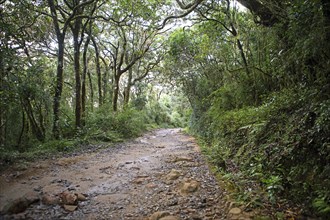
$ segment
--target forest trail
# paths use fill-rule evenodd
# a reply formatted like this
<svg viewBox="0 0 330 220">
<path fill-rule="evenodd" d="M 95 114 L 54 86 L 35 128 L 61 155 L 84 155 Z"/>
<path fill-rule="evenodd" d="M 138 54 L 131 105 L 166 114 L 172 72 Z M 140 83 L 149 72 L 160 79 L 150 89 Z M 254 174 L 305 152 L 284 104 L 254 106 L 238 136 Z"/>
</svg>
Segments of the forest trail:
<svg viewBox="0 0 330 220">
<path fill-rule="evenodd" d="M 248 214 L 243 212 L 238 208 L 231 207 L 229 214 L 225 199 L 226 193 L 219 187 L 215 178 L 210 171 L 199 150 L 194 138 L 182 133 L 180 129 L 161 129 L 150 132 L 139 138 L 104 149 L 87 152 L 74 156 L 38 162 L 20 171 L 8 170 L 2 173 L 0 179 L 0 209 L 2 213 L 0 219 L 111 219 L 116 220 L 123 219 L 146 220 L 207 219 L 250 219 Z M 20 212 L 17 214 L 7 214 L 11 212 Z"/>
</svg>

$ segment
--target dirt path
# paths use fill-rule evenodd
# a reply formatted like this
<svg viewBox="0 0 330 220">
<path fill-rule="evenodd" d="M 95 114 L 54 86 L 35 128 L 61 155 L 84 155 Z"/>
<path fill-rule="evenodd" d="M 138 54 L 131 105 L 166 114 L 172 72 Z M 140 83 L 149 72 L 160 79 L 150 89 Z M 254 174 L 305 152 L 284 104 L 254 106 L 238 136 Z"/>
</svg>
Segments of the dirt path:
<svg viewBox="0 0 330 220">
<path fill-rule="evenodd" d="M 163 129 L 154 131 L 132 141 L 123 143 L 98 151 L 65 158 L 50 160 L 35 164 L 23 171 L 5 171 L 0 178 L 0 209 L 2 213 L 0 219 L 111 219 L 115 220 L 124 219 L 149 219 L 154 220 L 161 219 L 165 220 L 186 219 L 229 219 L 228 213 L 225 209 L 224 199 L 225 194 L 218 186 L 214 177 L 210 172 L 200 153 L 194 139 L 184 134 L 178 129 Z M 240 219 L 250 219 L 240 213 Z M 238 219 L 235 215 L 230 219 Z"/>
</svg>

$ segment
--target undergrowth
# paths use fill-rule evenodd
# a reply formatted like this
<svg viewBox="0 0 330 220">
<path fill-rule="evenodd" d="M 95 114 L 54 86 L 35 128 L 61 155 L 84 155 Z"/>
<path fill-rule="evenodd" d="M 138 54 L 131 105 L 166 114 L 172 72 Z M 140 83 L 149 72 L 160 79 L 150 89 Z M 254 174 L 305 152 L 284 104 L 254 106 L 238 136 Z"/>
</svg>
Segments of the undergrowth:
<svg viewBox="0 0 330 220">
<path fill-rule="evenodd" d="M 208 127 L 208 131 L 204 130 L 201 137 L 203 141 L 203 151 L 223 178 L 235 184 L 235 190 L 233 191 L 238 201 L 245 203 L 250 207 L 271 206 L 276 209 L 284 205 L 299 204 L 302 214 L 313 214 L 326 218 L 330 218 L 330 137 L 330 101 L 315 89 L 292 88 L 273 93 L 259 106 L 242 107 L 238 109 L 226 110 L 212 106 L 204 117 L 203 126 Z"/>
<path fill-rule="evenodd" d="M 66 154 L 82 150 L 87 146 L 92 147 L 97 147 L 103 143 L 113 143 L 123 141 L 123 140 L 141 135 L 147 128 L 145 121 L 145 115 L 142 113 L 133 109 L 128 109 L 117 113 L 109 112 L 106 107 L 99 110 L 99 111 L 91 115 L 83 128 L 74 131 L 69 131 L 63 134 L 63 138 L 59 140 L 49 139 L 43 142 L 40 142 L 36 140 L 32 140 L 24 145 L 10 148 L 0 148 L 0 164 L 4 167 L 13 163 L 22 163 L 22 161 L 33 161 L 40 158 L 45 158 L 53 156 Z"/>
<path fill-rule="evenodd" d="M 98 110 L 87 116 L 84 128 L 74 130 L 67 129 L 73 127 L 72 123 L 74 123 L 73 118 L 68 117 L 64 123 L 63 121 L 62 137 L 60 140 L 56 140 L 49 138 L 43 142 L 32 140 L 19 146 L 7 147 L 0 147 L 0 164 L 3 168 L 14 163 L 19 164 L 25 161 L 33 161 L 40 158 L 48 158 L 54 156 L 73 153 L 84 150 L 84 148 L 97 148 L 104 143 L 106 147 L 110 143 L 114 143 L 119 142 L 142 135 L 145 131 L 161 127 L 165 127 L 182 126 L 183 121 L 182 116 L 166 117 L 166 112 L 160 110 L 151 112 L 150 109 L 140 110 L 130 107 L 118 112 L 112 112 L 110 106 L 104 105 L 98 109 Z M 165 115 L 164 118 L 160 116 Z"/>
</svg>

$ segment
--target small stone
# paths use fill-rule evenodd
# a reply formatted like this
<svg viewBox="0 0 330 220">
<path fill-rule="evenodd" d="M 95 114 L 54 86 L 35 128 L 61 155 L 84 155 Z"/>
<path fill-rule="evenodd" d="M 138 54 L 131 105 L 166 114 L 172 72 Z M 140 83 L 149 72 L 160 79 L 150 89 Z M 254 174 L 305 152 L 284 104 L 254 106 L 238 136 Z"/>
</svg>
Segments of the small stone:
<svg viewBox="0 0 330 220">
<path fill-rule="evenodd" d="M 167 204 L 167 206 L 173 206 L 178 205 L 178 199 L 174 198 L 170 200 L 169 200 Z"/>
<path fill-rule="evenodd" d="M 38 180 L 40 178 L 38 177 L 33 176 L 28 179 L 30 180 Z"/>
<path fill-rule="evenodd" d="M 75 195 L 77 196 L 77 200 L 80 201 L 86 201 L 87 200 L 86 196 L 81 193 L 76 193 Z"/>
<path fill-rule="evenodd" d="M 61 193 L 60 196 L 61 199 L 63 204 L 68 205 L 76 205 L 78 201 L 77 198 L 77 196 L 73 193 L 67 192 L 69 191 L 65 191 Z"/>
<path fill-rule="evenodd" d="M 132 183 L 137 184 L 142 184 L 145 180 L 145 178 L 138 178 L 134 180 L 133 179 Z"/>
<path fill-rule="evenodd" d="M 71 185 L 67 188 L 67 190 L 72 191 L 76 190 L 76 187 Z"/>
<path fill-rule="evenodd" d="M 166 216 L 159 219 L 162 220 L 179 220 L 181 219 L 175 216 Z"/>
<path fill-rule="evenodd" d="M 40 200 L 39 198 L 39 194 L 35 192 L 29 192 L 24 195 L 24 196 L 27 201 L 31 204 L 39 201 Z"/>
<path fill-rule="evenodd" d="M 196 192 L 198 190 L 199 184 L 197 181 L 193 180 L 188 180 L 188 181 L 184 183 L 181 189 L 181 193 L 186 194 Z"/>
<path fill-rule="evenodd" d="M 150 179 L 147 175 L 140 175 L 138 176 L 131 182 L 137 184 L 141 184 L 146 181 Z"/>
<path fill-rule="evenodd" d="M 197 213 L 197 211 L 198 210 L 189 208 L 187 209 L 188 213 Z"/>
<path fill-rule="evenodd" d="M 60 202 L 59 198 L 53 195 L 52 195 L 47 194 L 43 195 L 42 199 L 42 203 L 46 205 L 55 205 L 60 203 Z"/>
<path fill-rule="evenodd" d="M 176 158 L 175 158 L 174 162 L 183 162 L 181 161 L 189 162 L 193 162 L 193 158 L 185 156 L 181 156 Z"/>
<path fill-rule="evenodd" d="M 170 180 L 174 180 L 178 179 L 181 175 L 181 174 L 178 170 L 172 169 L 170 173 L 167 175 L 167 179 Z"/>
<path fill-rule="evenodd" d="M 42 186 L 37 186 L 36 188 L 35 186 L 33 190 L 37 192 L 41 191 L 42 190 Z"/>
<path fill-rule="evenodd" d="M 149 218 L 149 220 L 160 220 L 160 219 L 170 215 L 170 213 L 165 211 L 160 211 L 153 213 Z"/>
<path fill-rule="evenodd" d="M 238 215 L 242 213 L 242 210 L 239 208 L 232 208 L 229 212 L 229 214 L 236 215 Z"/>
<path fill-rule="evenodd" d="M 65 205 L 67 204 L 63 205 L 63 208 L 67 211 L 73 212 L 74 211 L 78 208 L 77 207 L 76 205 Z"/>
<path fill-rule="evenodd" d="M 157 188 L 157 185 L 153 183 L 148 183 L 146 186 L 147 188 L 152 189 Z"/>
<path fill-rule="evenodd" d="M 196 214 L 195 214 L 191 216 L 191 219 L 194 220 L 203 220 L 203 218 L 202 218 Z"/>
</svg>

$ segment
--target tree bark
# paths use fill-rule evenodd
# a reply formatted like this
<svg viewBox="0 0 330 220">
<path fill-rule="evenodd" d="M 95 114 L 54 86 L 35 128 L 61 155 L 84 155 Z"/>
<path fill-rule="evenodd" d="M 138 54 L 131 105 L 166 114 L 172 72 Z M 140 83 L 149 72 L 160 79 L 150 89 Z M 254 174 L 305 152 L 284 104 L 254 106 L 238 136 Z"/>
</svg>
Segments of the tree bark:
<svg viewBox="0 0 330 220">
<path fill-rule="evenodd" d="M 81 126 L 81 111 L 82 107 L 81 100 L 81 84 L 80 65 L 80 47 L 78 43 L 78 40 L 75 35 L 74 38 L 74 61 L 75 81 L 75 125 L 76 129 L 80 128 Z"/>
<path fill-rule="evenodd" d="M 81 29 L 82 23 L 82 18 L 78 18 L 74 20 L 74 24 L 71 27 L 72 32 L 73 36 L 74 52 L 74 62 L 75 82 L 75 128 L 78 129 L 82 127 L 81 118 L 82 120 L 82 110 L 81 83 L 80 60 L 80 45 L 81 45 L 79 37 Z M 81 8 L 77 10 L 77 15 L 81 15 L 82 14 L 82 10 Z M 78 3 L 79 5 L 79 0 Z"/>
<path fill-rule="evenodd" d="M 330 2 L 327 0 L 321 0 L 323 13 L 324 19 L 324 24 L 326 33 L 326 40 L 328 43 L 329 46 L 330 38 Z M 328 57 L 330 52 L 329 49 L 330 49 L 328 45 L 327 52 Z"/>
<path fill-rule="evenodd" d="M 88 71 L 87 70 L 88 79 L 89 79 L 90 95 L 91 110 L 93 113 L 94 105 L 94 93 L 92 81 L 91 77 L 91 73 Z"/>
<path fill-rule="evenodd" d="M 98 89 L 99 106 L 101 106 L 103 104 L 102 87 L 102 83 L 101 72 L 100 63 L 99 50 L 96 42 L 94 38 L 92 37 L 91 39 L 93 43 L 93 45 L 95 49 L 95 53 L 96 71 L 97 75 Z"/>
<path fill-rule="evenodd" d="M 124 90 L 124 107 L 126 108 L 128 106 L 130 98 L 130 94 L 133 75 L 133 72 L 131 68 L 129 71 L 128 80 L 126 86 Z"/>
<path fill-rule="evenodd" d="M 88 68 L 88 61 L 87 56 L 88 46 L 90 41 L 90 37 L 88 37 L 84 45 L 83 56 L 83 65 L 82 82 L 82 92 L 81 96 L 82 96 L 81 102 L 82 106 L 82 123 L 83 127 L 85 125 L 86 111 L 86 101 L 87 97 L 86 88 L 86 80 Z"/>
<path fill-rule="evenodd" d="M 40 141 L 44 141 L 45 137 L 43 132 L 40 124 L 39 126 L 35 118 L 33 108 L 29 99 L 30 98 L 23 98 L 21 101 L 21 102 L 23 106 L 29 121 L 32 127 L 32 131 L 35 137 Z"/>
<path fill-rule="evenodd" d="M 108 91 L 109 90 L 108 87 L 109 83 L 108 80 L 108 76 L 110 69 L 107 65 L 106 61 L 100 56 L 100 58 L 102 61 L 104 65 L 105 69 L 104 73 L 103 74 L 102 81 L 103 85 L 102 86 L 103 94 L 102 99 L 103 97 L 102 103 L 106 103 L 107 99 Z M 111 101 L 111 98 L 110 99 Z"/>
<path fill-rule="evenodd" d="M 48 5 L 50 9 L 53 23 L 55 31 L 57 38 L 58 45 L 57 60 L 56 82 L 55 89 L 54 99 L 53 110 L 53 135 L 55 139 L 59 139 L 60 137 L 60 128 L 59 124 L 60 118 L 60 104 L 63 87 L 63 75 L 64 53 L 64 48 L 65 46 L 64 41 L 66 32 L 67 24 L 67 22 L 64 26 L 62 32 L 61 31 L 59 25 L 59 21 L 57 17 L 56 8 L 55 3 L 54 5 L 54 0 L 48 0 Z"/>
<path fill-rule="evenodd" d="M 238 2 L 250 10 L 252 14 L 253 14 L 259 17 L 260 19 L 261 20 L 257 22 L 265 26 L 272 26 L 277 22 L 279 21 L 275 14 L 266 6 L 259 1 L 257 0 L 238 0 Z"/>
<path fill-rule="evenodd" d="M 119 91 L 120 91 L 119 86 L 120 77 L 121 75 L 117 76 L 115 76 L 114 79 L 113 97 L 113 110 L 115 113 L 118 109 L 118 105 Z"/>
<path fill-rule="evenodd" d="M 59 124 L 60 118 L 60 104 L 63 87 L 63 73 L 64 53 L 64 35 L 62 34 L 58 34 L 57 41 L 58 39 L 58 48 L 57 61 L 57 65 L 56 82 L 54 99 L 53 110 L 53 135 L 55 139 L 59 139 L 60 137 L 60 128 Z"/>
<path fill-rule="evenodd" d="M 22 109 L 22 126 L 20 134 L 17 142 L 17 146 L 21 146 L 22 141 L 24 132 L 25 130 L 25 124 L 26 124 L 25 120 L 25 116 L 24 107 Z"/>
<path fill-rule="evenodd" d="M 6 113 L 5 113 L 6 111 L 4 107 L 4 103 L 1 103 L 0 106 L 0 146 L 4 146 L 5 144 L 6 137 L 5 134 L 5 127 L 6 121 L 5 117 Z M 0 91 L 4 91 L 4 84 L 5 70 L 3 60 L 3 52 L 4 51 L 0 50 Z"/>
</svg>

